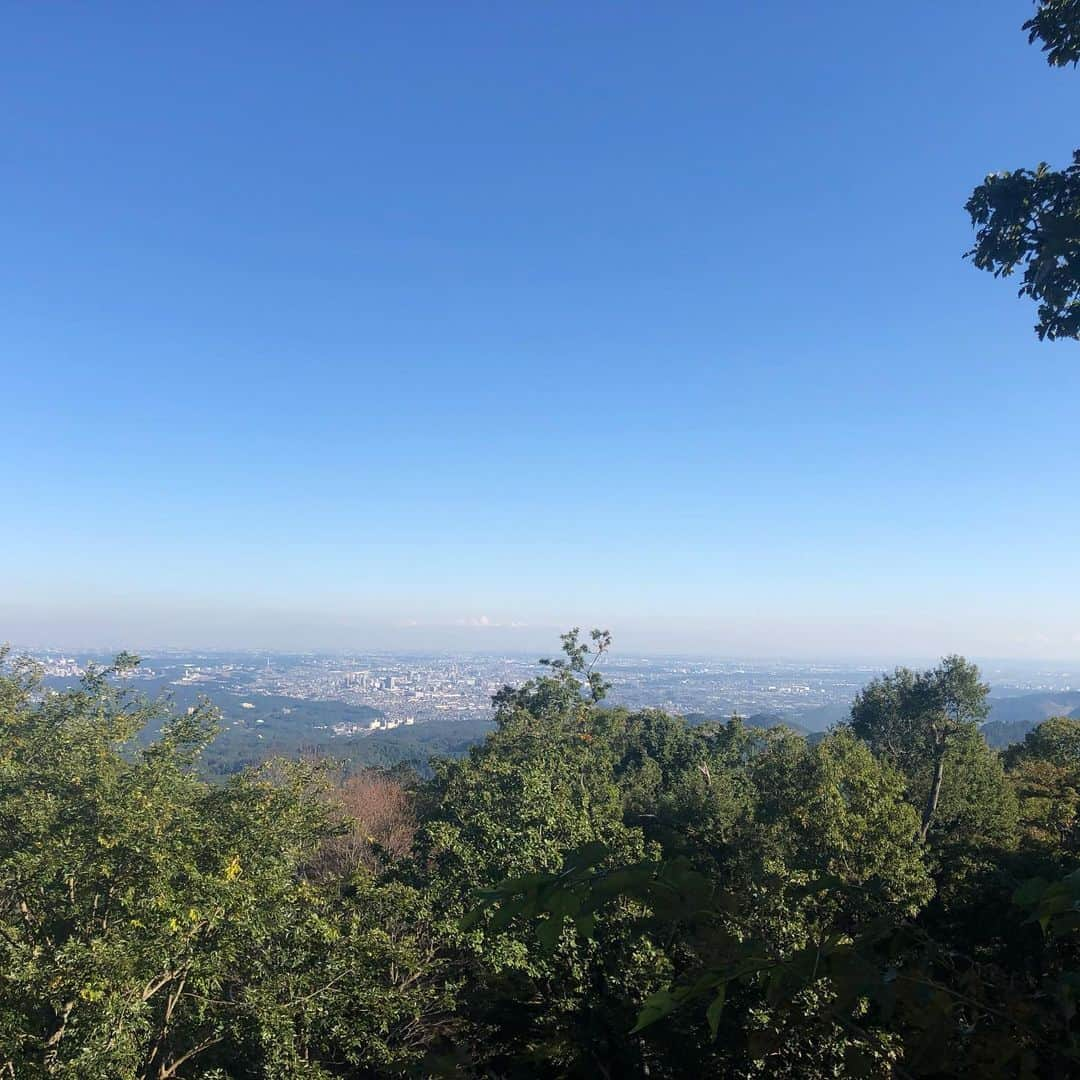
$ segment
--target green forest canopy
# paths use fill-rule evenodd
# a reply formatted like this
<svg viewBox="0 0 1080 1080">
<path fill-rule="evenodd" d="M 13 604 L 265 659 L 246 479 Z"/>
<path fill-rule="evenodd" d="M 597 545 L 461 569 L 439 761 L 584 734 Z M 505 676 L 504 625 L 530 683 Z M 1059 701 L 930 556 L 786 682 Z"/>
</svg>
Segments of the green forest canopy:
<svg viewBox="0 0 1080 1080">
<path fill-rule="evenodd" d="M 751 729 L 737 720 L 692 725 L 658 711 L 607 708 L 596 659 L 610 644 L 604 634 L 584 643 L 575 631 L 539 677 L 497 695 L 495 730 L 464 756 L 434 762 L 432 778 L 369 769 L 344 780 L 309 762 L 271 762 L 212 785 L 196 771 L 216 728 L 213 708 L 177 711 L 131 694 L 111 669 L 90 672 L 79 689 L 43 695 L 31 664 L 7 660 L 0 682 L 0 1075 L 76 1078 L 464 1076 L 1067 1076 L 1078 1067 L 1076 1024 L 1080 721 L 1052 718 L 1003 755 L 988 746 L 976 726 L 986 695 L 977 671 L 957 657 L 923 673 L 900 670 L 867 686 L 847 722 L 814 744 L 788 730 Z"/>
</svg>

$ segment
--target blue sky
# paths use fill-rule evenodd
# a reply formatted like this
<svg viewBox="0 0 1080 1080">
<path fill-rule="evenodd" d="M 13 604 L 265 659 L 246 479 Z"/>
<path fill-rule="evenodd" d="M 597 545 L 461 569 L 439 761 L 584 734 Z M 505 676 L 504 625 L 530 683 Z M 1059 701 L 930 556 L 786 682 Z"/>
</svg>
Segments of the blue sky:
<svg viewBox="0 0 1080 1080">
<path fill-rule="evenodd" d="M 989 170 L 1066 159 L 1079 142 L 1080 74 L 1049 70 L 1018 29 L 1030 8 L 1023 0 L 954 0 L 950 3 L 591 3 L 9 4 L 0 48 L 5 256 L 0 268 L 1 445 L 6 463 L 0 638 L 78 643 L 320 646 L 525 644 L 573 621 L 611 625 L 630 647 L 770 655 L 929 655 L 951 647 L 981 655 L 1080 658 L 1080 502 L 1076 495 L 1080 354 L 1075 343 L 1038 344 L 1031 305 L 960 259 L 972 236 L 961 206 Z"/>
</svg>

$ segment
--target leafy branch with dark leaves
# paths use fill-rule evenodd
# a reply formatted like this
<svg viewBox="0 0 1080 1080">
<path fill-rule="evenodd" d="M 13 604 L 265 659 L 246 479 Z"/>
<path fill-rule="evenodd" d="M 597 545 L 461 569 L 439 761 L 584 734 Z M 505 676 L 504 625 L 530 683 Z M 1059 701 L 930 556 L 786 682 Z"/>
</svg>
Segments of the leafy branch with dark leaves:
<svg viewBox="0 0 1080 1080">
<path fill-rule="evenodd" d="M 965 207 L 976 230 L 975 244 L 965 255 L 978 268 L 1003 278 L 1023 267 L 1023 278 L 1018 295 L 1031 297 L 1039 306 L 1035 329 L 1040 339 L 1080 338 L 1080 151 L 1075 151 L 1072 164 L 1061 171 L 1052 169 L 1044 162 L 1033 169 L 1024 168 L 993 172 L 974 190 Z M 1050 66 L 1076 65 L 1080 57 L 1080 0 L 1036 0 L 1036 14 L 1023 25 L 1030 43 L 1039 42 Z"/>
<path fill-rule="evenodd" d="M 985 1076 L 1041 1075 L 1041 1067 L 1080 1069 L 1080 1051 L 1073 1028 L 1080 974 L 1066 971 L 1047 973 L 1038 984 L 1008 977 L 1004 972 L 942 946 L 908 919 L 880 916 L 852 929 L 823 925 L 801 946 L 786 950 L 763 938 L 733 896 L 719 889 L 684 858 L 615 865 L 605 844 L 593 843 L 569 854 L 560 873 L 513 878 L 481 894 L 465 925 L 497 935 L 515 922 L 535 922 L 541 947 L 553 952 L 570 923 L 584 938 L 590 938 L 605 907 L 620 897 L 640 905 L 643 930 L 688 930 L 708 962 L 645 998 L 631 1034 L 642 1032 L 695 1002 L 708 1003 L 704 1015 L 714 1038 L 734 987 L 769 1008 L 799 1010 L 800 996 L 812 989 L 825 996 L 827 1016 L 861 1040 L 872 1041 L 874 1025 L 883 1024 L 901 1032 L 904 1048 L 903 1064 L 893 1063 L 897 1076 L 933 1075 L 964 1060 Z M 1080 928 L 1080 871 L 1058 882 L 1030 881 L 1018 888 L 1013 901 L 1051 936 L 1069 935 Z M 831 875 L 824 875 L 790 890 L 791 899 L 852 889 Z"/>
</svg>

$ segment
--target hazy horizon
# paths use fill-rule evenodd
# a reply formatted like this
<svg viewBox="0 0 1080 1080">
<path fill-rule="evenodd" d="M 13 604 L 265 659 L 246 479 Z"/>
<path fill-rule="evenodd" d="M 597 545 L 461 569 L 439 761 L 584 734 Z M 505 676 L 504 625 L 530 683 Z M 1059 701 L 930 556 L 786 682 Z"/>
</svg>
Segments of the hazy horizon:
<svg viewBox="0 0 1080 1080">
<path fill-rule="evenodd" d="M 352 652 L 496 652 L 549 655 L 557 651 L 559 634 L 575 625 L 587 630 L 595 625 L 613 630 L 613 657 L 691 657 L 753 662 L 860 663 L 885 666 L 921 662 L 957 652 L 988 662 L 1080 664 L 1080 636 L 1063 626 L 1056 640 L 1041 628 L 985 621 L 977 633 L 966 624 L 811 616 L 775 621 L 756 619 L 591 619 L 581 615 L 530 622 L 480 615 L 444 622 L 408 618 L 379 620 L 352 615 L 257 609 L 246 612 L 194 608 L 153 611 L 138 609 L 121 618 L 105 619 L 98 608 L 71 610 L 64 616 L 38 607 L 21 611 L 0 603 L 0 641 L 10 641 L 18 647 L 92 653 L 149 650 L 346 654 Z"/>
</svg>

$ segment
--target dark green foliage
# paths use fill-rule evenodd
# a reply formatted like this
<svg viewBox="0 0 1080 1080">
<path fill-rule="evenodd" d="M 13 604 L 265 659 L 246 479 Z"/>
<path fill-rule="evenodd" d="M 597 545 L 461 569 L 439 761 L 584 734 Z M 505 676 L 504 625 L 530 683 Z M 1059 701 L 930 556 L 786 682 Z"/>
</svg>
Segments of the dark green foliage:
<svg viewBox="0 0 1080 1080">
<path fill-rule="evenodd" d="M 975 245 L 968 254 L 975 266 L 999 277 L 1024 269 L 1019 294 L 1028 296 L 1038 303 L 1038 320 L 1035 328 L 1040 339 L 1080 338 L 1080 150 L 1074 152 L 1073 162 L 1063 170 L 1053 170 L 1045 162 L 1032 169 L 1023 168 L 991 174 L 974 190 L 965 207 L 976 229 Z"/>
<path fill-rule="evenodd" d="M 921 836 L 928 840 L 947 778 L 950 753 L 959 740 L 969 740 L 976 732 L 977 724 L 987 716 L 989 687 L 980 681 L 979 669 L 957 655 L 944 658 L 935 668 L 919 673 L 900 667 L 894 673 L 874 680 L 857 695 L 851 710 L 850 729 L 877 754 L 900 770 L 908 780 L 909 791 L 921 807 Z M 963 784 L 962 776 L 952 776 L 950 786 Z"/>
<path fill-rule="evenodd" d="M 1021 268 L 1024 272 L 1019 292 L 1038 302 L 1037 334 L 1041 339 L 1080 338 L 1080 149 L 1068 167 L 1054 171 L 1044 162 L 1033 169 L 1023 168 L 992 173 L 973 192 L 965 207 L 976 230 L 975 245 L 967 254 L 976 266 L 997 276 L 1009 276 Z M 1024 25 L 1031 42 L 1039 41 L 1051 66 L 1075 65 L 1080 54 L 1080 2 L 1076 0 L 1037 0 L 1035 16 Z"/>
<path fill-rule="evenodd" d="M 866 687 L 847 726 L 814 740 L 740 721 L 689 723 L 654 710 L 606 709 L 598 662 L 611 643 L 601 631 L 584 644 L 575 630 L 538 678 L 498 693 L 493 731 L 465 755 L 436 762 L 427 780 L 410 771 L 358 773 L 277 761 L 211 785 L 198 772 L 218 717 L 208 707 L 177 711 L 123 693 L 116 668 L 92 673 L 79 690 L 47 694 L 26 665 L 0 675 L 0 1075 L 101 1080 L 410 1076 L 617 1077 L 1065 1077 L 1080 1069 L 1075 993 L 1080 985 L 1080 890 L 1075 826 L 1080 788 L 1080 722 L 1050 719 L 1001 758 L 978 733 L 986 696 L 976 668 L 956 656 L 921 674 L 901 670 Z"/>
<path fill-rule="evenodd" d="M 1080 0 L 1036 0 L 1037 11 L 1035 15 L 1023 25 L 1023 30 L 1028 31 L 1030 44 L 1039 41 L 1049 63 L 1054 66 L 1075 65 L 1080 58 Z"/>
<path fill-rule="evenodd" d="M 928 839 L 931 846 L 946 853 L 940 856 L 946 860 L 960 849 L 1007 850 L 1015 846 L 1017 838 L 1017 806 L 1012 790 L 1006 781 L 1001 757 L 988 746 L 981 734 L 974 726 L 964 726 L 953 735 L 944 754 L 945 780 Z M 932 782 L 933 767 L 928 763 L 911 778 L 908 794 L 917 806 L 923 804 Z"/>
<path fill-rule="evenodd" d="M 1063 768 L 1080 770 L 1080 719 L 1061 716 L 1048 719 L 1028 733 L 1022 743 L 1012 748 L 1006 757 L 1011 765 L 1027 760 L 1041 759 Z"/>
<path fill-rule="evenodd" d="M 975 961 L 939 944 L 908 919 L 877 916 L 846 927 L 822 924 L 802 940 L 785 947 L 758 930 L 756 917 L 728 892 L 720 891 L 684 860 L 646 862 L 605 870 L 608 852 L 595 844 L 569 855 L 561 873 L 508 881 L 484 896 L 497 924 L 546 912 L 573 910 L 579 934 L 589 936 L 595 914 L 618 898 L 632 897 L 643 904 L 642 926 L 679 925 L 701 941 L 707 961 L 645 999 L 634 1030 L 652 1035 L 686 1010 L 705 1005 L 704 1021 L 714 1038 L 735 1033 L 724 1025 L 733 1012 L 744 1040 L 727 1048 L 731 1074 L 763 1073 L 790 1076 L 994 1076 L 1072 1075 L 1080 1060 L 1073 1032 L 1075 977 L 1048 954 L 1041 956 L 1042 973 L 1034 982 L 1026 972 L 1013 973 L 992 963 Z M 1080 874 L 1055 882 L 1029 880 L 1013 897 L 1015 933 L 1035 922 L 1052 938 L 1069 937 L 1080 924 Z M 799 892 L 803 898 L 844 893 L 843 883 L 824 875 L 807 882 Z"/>
<path fill-rule="evenodd" d="M 775 875 L 799 887 L 822 875 L 856 891 L 839 893 L 834 897 L 815 896 L 812 905 L 815 913 L 825 899 L 836 911 L 848 909 L 855 898 L 862 914 L 876 914 L 888 908 L 913 914 L 928 900 L 933 890 L 918 841 L 919 822 L 917 812 L 905 801 L 904 780 L 891 766 L 876 759 L 865 745 L 842 729 L 812 748 L 796 737 L 781 740 L 755 759 L 752 772 L 757 791 L 754 828 L 744 845 L 763 863 L 762 872 Z"/>
<path fill-rule="evenodd" d="M 1023 742 L 1010 747 L 1004 757 L 1018 798 L 1020 821 L 1026 844 L 1051 855 L 1076 854 L 1080 848 L 1080 721 L 1069 717 L 1058 717 L 1047 720 L 1028 734 Z"/>
<path fill-rule="evenodd" d="M 604 689 L 574 632 L 564 637 L 565 660 L 545 664 L 550 673 L 516 688 L 504 688 L 496 698 L 497 731 L 464 759 L 440 763 L 427 793 L 431 806 L 417 837 L 414 876 L 432 889 L 445 909 L 461 918 L 474 906 L 476 896 L 508 879 L 525 879 L 560 870 L 565 852 L 589 844 L 602 844 L 612 859 L 634 860 L 646 854 L 643 832 L 625 822 L 614 753 L 605 732 L 612 719 L 595 707 Z M 627 936 L 624 913 L 615 912 L 591 927 L 592 942 L 581 945 L 564 933 L 564 920 L 581 914 L 570 904 L 553 912 L 538 906 L 528 914 L 547 913 L 539 937 L 511 913 L 500 922 L 498 935 L 482 920 L 465 920 L 459 946 L 468 960 L 474 989 L 460 1012 L 476 1036 L 459 1040 L 472 1066 L 502 1075 L 541 1065 L 562 1075 L 588 1074 L 603 1066 L 620 1075 L 639 1073 L 643 1065 L 641 1043 L 625 1039 L 641 998 L 669 972 L 669 961 L 655 943 Z M 606 647 L 604 636 L 593 635 L 601 650 Z"/>
<path fill-rule="evenodd" d="M 309 767 L 283 763 L 211 788 L 194 775 L 194 764 L 214 729 L 210 711 L 169 715 L 115 688 L 112 677 L 131 659 L 122 656 L 113 669 L 89 673 L 80 691 L 40 696 L 33 672 L 24 667 L 0 679 L 0 1066 L 13 1076 L 111 1080 L 181 1076 L 328 1076 L 318 1060 L 401 1070 L 424 1053 L 417 1026 L 450 1003 L 451 987 L 431 946 L 431 906 L 417 890 L 365 880 L 317 885 L 302 872 L 332 829 L 318 774 Z M 160 728 L 157 739 L 139 748 L 136 737 L 149 722 Z"/>
</svg>

